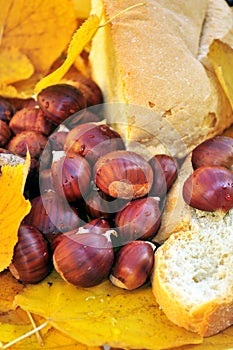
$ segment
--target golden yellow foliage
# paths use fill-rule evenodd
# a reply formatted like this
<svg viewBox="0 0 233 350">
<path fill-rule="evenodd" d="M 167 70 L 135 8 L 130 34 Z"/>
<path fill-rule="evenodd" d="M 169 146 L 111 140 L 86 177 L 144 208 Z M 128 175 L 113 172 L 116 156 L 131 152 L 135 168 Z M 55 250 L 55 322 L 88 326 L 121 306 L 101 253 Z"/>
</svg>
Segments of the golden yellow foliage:
<svg viewBox="0 0 233 350">
<path fill-rule="evenodd" d="M 33 73 L 34 72 L 34 68 L 27 56 L 21 53 L 18 48 L 12 47 L 11 48 L 1 49 L 0 50 L 0 81 L 7 84 L 15 83 L 15 82 L 29 78 Z"/>
<path fill-rule="evenodd" d="M 67 57 L 63 64 L 60 67 L 50 74 L 41 79 L 37 84 L 35 88 L 35 93 L 37 93 L 41 90 L 51 85 L 56 84 L 60 81 L 79 55 L 83 50 L 85 46 L 89 43 L 96 32 L 98 28 L 100 20 L 96 15 L 92 15 L 87 19 L 75 33 L 69 45 L 67 53 Z"/>
<path fill-rule="evenodd" d="M 89 288 L 77 288 L 66 283 L 55 273 L 54 273 L 43 282 L 35 286 L 27 286 L 22 293 L 18 294 L 15 299 L 15 304 L 26 310 L 44 317 L 52 326 L 79 342 L 91 346 L 99 346 L 106 344 L 115 347 L 138 349 L 162 349 L 185 344 L 199 343 L 203 340 L 201 337 L 176 326 L 169 321 L 159 308 L 149 286 L 132 291 L 127 291 L 117 288 L 107 281 L 95 287 Z"/>
<path fill-rule="evenodd" d="M 209 50 L 208 57 L 213 66 L 220 83 L 224 90 L 231 104 L 233 109 L 233 71 L 232 67 L 233 57 L 233 48 L 219 40 L 215 39 L 212 43 Z"/>
<path fill-rule="evenodd" d="M 84 0 L 86 1 L 80 0 L 73 0 L 75 12 L 76 13 L 76 17 L 79 18 L 83 19 L 87 18 L 90 14 L 91 6 L 91 0 Z"/>
<path fill-rule="evenodd" d="M 0 191 L 1 195 L 0 208 L 0 272 L 9 266 L 12 259 L 15 244 L 17 243 L 18 237 L 18 227 L 25 216 L 29 213 L 31 206 L 29 201 L 24 198 L 23 192 L 26 179 L 28 172 L 30 160 L 28 155 L 26 162 L 15 166 L 7 165 L 2 166 L 0 178 Z"/>
<path fill-rule="evenodd" d="M 72 0 L 16 0 L 0 0 L 1 6 L 0 28 L 2 29 L 1 48 L 13 47 L 17 48 L 30 59 L 36 71 L 46 72 L 57 57 L 62 53 L 76 28 L 76 22 L 73 4 Z"/>
</svg>

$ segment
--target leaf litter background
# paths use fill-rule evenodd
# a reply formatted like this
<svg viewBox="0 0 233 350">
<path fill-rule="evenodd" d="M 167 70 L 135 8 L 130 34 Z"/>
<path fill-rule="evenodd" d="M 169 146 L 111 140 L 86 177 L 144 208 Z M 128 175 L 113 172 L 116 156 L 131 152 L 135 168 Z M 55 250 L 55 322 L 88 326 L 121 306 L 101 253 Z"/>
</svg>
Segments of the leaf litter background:
<svg viewBox="0 0 233 350">
<path fill-rule="evenodd" d="M 42 349 L 62 349 L 73 350 L 98 349 L 105 344 L 115 347 L 141 349 L 214 350 L 233 349 L 233 326 L 216 336 L 205 339 L 179 328 L 168 321 L 156 303 L 149 285 L 130 292 L 116 288 L 108 281 L 90 289 L 76 288 L 67 284 L 54 272 L 45 280 L 37 285 L 24 286 L 16 281 L 7 270 L 13 254 L 13 248 L 17 241 L 17 232 L 20 222 L 30 209 L 30 205 L 23 196 L 23 190 L 28 164 L 28 160 L 24 165 L 3 167 L 0 179 L 1 202 L 0 209 L 0 285 L 0 348 L 7 348 L 9 343 L 33 329 L 28 312 L 33 315 L 36 325 L 46 325 L 40 332 L 40 342 L 34 334 L 10 346 L 10 349 Z M 73 64 L 79 65 L 80 54 L 97 30 L 100 20 L 97 16 L 92 16 L 76 31 L 90 11 L 90 2 L 79 0 L 28 0 L 0 0 L 1 9 L 0 18 L 0 94 L 9 97 L 29 97 L 47 85 L 59 82 Z M 216 40 L 211 47 L 209 55 L 217 76 L 232 104 L 233 100 L 232 88 L 233 82 L 231 64 L 233 57 L 233 49 Z M 64 53 L 67 55 L 66 59 L 54 73 L 50 72 L 51 65 Z"/>
</svg>

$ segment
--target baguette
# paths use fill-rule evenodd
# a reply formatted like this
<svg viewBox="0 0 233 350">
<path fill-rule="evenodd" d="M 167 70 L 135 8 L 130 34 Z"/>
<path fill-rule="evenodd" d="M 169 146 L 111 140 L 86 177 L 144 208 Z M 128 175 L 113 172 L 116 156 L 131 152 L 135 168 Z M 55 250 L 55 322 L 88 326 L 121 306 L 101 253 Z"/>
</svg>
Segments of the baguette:
<svg viewBox="0 0 233 350">
<path fill-rule="evenodd" d="M 191 162 L 189 157 L 184 164 L 176 182 L 168 196 L 161 228 L 156 240 L 165 243 L 155 252 L 155 265 L 152 277 L 152 289 L 157 301 L 169 319 L 178 325 L 206 337 L 216 334 L 233 324 L 233 238 L 233 209 L 226 214 L 221 212 L 209 213 L 192 208 L 184 202 L 181 192 L 183 183 L 191 169 Z"/>
<path fill-rule="evenodd" d="M 222 6 L 225 0 L 183 0 L 179 1 L 169 0 L 146 0 L 143 4 L 121 14 L 107 25 L 99 29 L 93 40 L 90 56 L 90 60 L 93 77 L 102 89 L 107 107 L 113 103 L 122 103 L 126 108 L 119 111 L 119 107 L 112 108 L 106 114 L 107 121 L 128 141 L 128 147 L 136 142 L 143 145 L 154 153 L 158 150 L 180 157 L 187 153 L 204 140 L 220 133 L 233 123 L 233 114 L 231 106 L 213 71 L 205 66 L 200 60 L 204 60 L 207 49 L 213 37 L 227 37 L 226 41 L 231 43 L 232 35 L 232 12 L 228 6 Z M 104 11 L 103 22 L 128 7 L 137 4 L 135 0 L 120 1 L 102 0 L 92 0 L 92 12 L 99 14 Z M 218 28 L 212 25 L 215 20 L 215 15 L 219 19 L 223 11 L 228 13 L 222 17 L 222 23 L 218 33 Z M 212 29 L 208 30 L 207 15 L 211 9 Z M 202 55 L 201 49 L 206 50 Z"/>
</svg>

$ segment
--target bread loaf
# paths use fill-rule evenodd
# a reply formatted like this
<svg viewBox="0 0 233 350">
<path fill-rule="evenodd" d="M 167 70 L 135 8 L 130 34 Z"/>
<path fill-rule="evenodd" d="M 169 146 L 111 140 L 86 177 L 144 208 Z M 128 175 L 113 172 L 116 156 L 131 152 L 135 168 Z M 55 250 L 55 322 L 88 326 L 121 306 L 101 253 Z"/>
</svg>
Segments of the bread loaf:
<svg viewBox="0 0 233 350">
<path fill-rule="evenodd" d="M 182 187 L 185 180 L 188 176 L 188 172 L 191 168 L 191 162 L 189 157 L 184 164 L 177 181 L 168 196 L 162 225 L 156 240 L 160 241 L 167 240 L 155 253 L 155 265 L 152 278 L 152 289 L 157 301 L 169 319 L 178 325 L 204 336 L 211 336 L 233 324 L 233 251 L 233 209 L 226 214 L 219 212 L 209 213 L 192 208 L 184 202 L 182 195 Z"/>
<path fill-rule="evenodd" d="M 93 77 L 102 89 L 107 107 L 111 107 L 106 114 L 107 119 L 128 141 L 128 145 L 138 141 L 154 153 L 162 143 L 162 151 L 174 155 L 183 156 L 204 140 L 221 132 L 233 122 L 232 108 L 219 83 L 214 72 L 203 64 L 210 43 L 214 37 L 225 38 L 228 43 L 232 41 L 232 12 L 224 0 L 147 0 L 140 6 L 134 7 L 115 18 L 107 25 L 99 29 L 93 40 L 90 56 Z M 92 0 L 92 12 L 99 14 L 103 11 L 103 22 L 126 8 L 136 4 L 135 0 L 120 1 L 102 0 Z M 214 26 L 215 21 L 220 22 L 221 16 L 222 26 Z M 210 10 L 211 18 L 207 17 Z M 207 27 L 210 20 L 210 29 Z"/>
</svg>

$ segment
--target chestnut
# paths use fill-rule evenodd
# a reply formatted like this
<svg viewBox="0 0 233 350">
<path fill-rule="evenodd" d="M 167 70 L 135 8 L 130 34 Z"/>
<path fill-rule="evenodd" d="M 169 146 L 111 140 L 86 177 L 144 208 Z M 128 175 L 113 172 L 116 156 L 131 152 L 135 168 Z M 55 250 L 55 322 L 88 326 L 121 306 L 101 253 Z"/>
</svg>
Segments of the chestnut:
<svg viewBox="0 0 233 350">
<path fill-rule="evenodd" d="M 124 208 L 124 207 L 128 201 L 124 199 L 111 197 L 107 195 L 103 192 L 97 188 L 98 189 L 92 189 L 85 197 L 85 207 L 88 215 L 92 218 L 100 218 L 100 217 L 104 218 L 109 219 L 113 218 L 118 211 Z"/>
<path fill-rule="evenodd" d="M 141 156 L 133 151 L 121 150 L 117 150 L 108 153 L 98 159 L 94 166 L 93 175 L 94 182 L 98 188 L 108 195 L 115 198 L 134 199 L 147 195 L 151 188 L 153 181 L 153 172 L 151 167 L 147 161 Z"/>
<path fill-rule="evenodd" d="M 153 183 L 150 191 L 150 195 L 153 196 L 158 196 L 162 198 L 166 196 L 166 194 L 169 190 L 176 179 L 178 174 L 178 167 L 176 162 L 173 157 L 170 156 L 165 154 L 158 154 L 153 157 L 149 160 L 149 164 L 151 165 L 153 172 Z"/>
<path fill-rule="evenodd" d="M 28 215 L 24 219 L 24 223 L 35 226 L 37 228 L 44 234 L 49 241 L 52 241 L 56 236 L 62 232 L 66 232 L 75 229 L 80 226 L 80 219 L 77 211 L 75 207 L 70 205 L 65 201 L 60 198 L 56 193 L 51 191 L 52 192 L 47 192 L 36 197 L 31 200 L 31 209 Z"/>
<path fill-rule="evenodd" d="M 144 240 L 152 239 L 156 234 L 160 226 L 161 222 L 161 214 L 158 203 L 159 203 L 158 198 L 150 197 L 146 197 L 144 198 L 136 199 L 126 204 L 126 206 L 115 215 L 115 224 L 118 229 L 118 238 L 121 244 L 139 239 Z"/>
<path fill-rule="evenodd" d="M 87 192 L 89 188 L 91 180 L 91 169 L 89 164 L 84 158 L 80 156 L 75 154 L 66 156 L 65 152 L 61 151 L 53 152 L 53 161 L 51 167 L 51 172 L 53 183 L 54 188 L 56 192 L 59 196 L 64 197 L 70 202 L 74 202 L 75 201 L 83 198 Z"/>
<path fill-rule="evenodd" d="M 68 127 L 66 128 L 72 129 L 78 125 L 88 123 L 94 122 L 92 123 L 99 122 L 101 119 L 101 117 L 97 115 L 94 111 L 90 111 L 90 108 L 88 108 L 74 114 L 66 120 L 65 120 L 63 124 L 66 126 Z"/>
<path fill-rule="evenodd" d="M 85 108 L 86 106 L 86 100 L 83 94 L 80 90 L 75 87 L 68 84 L 56 84 L 47 87 L 40 91 L 37 97 L 37 101 L 39 106 L 42 110 L 46 116 L 53 124 L 58 125 L 60 124 L 67 118 L 71 115 Z"/>
<path fill-rule="evenodd" d="M 89 123 L 85 123 L 77 126 L 70 131 L 67 136 L 66 141 L 64 145 L 64 150 L 68 153 L 75 153 L 80 155 L 90 162 L 92 165 L 96 162 L 98 158 L 111 151 L 116 150 L 124 150 L 125 148 L 124 142 L 120 135 L 110 127 L 106 124 Z"/>
<path fill-rule="evenodd" d="M 228 169 L 224 167 L 216 166 L 203 166 L 198 168 L 188 177 L 184 183 L 183 188 L 183 197 L 186 203 L 195 208 L 200 210 L 212 212 L 219 210 L 225 212 L 229 211 L 233 206 L 233 173 Z"/>
<path fill-rule="evenodd" d="M 47 242 L 40 231 L 36 228 L 32 226 L 24 224 L 21 224 L 18 231 L 18 241 L 14 248 L 14 252 L 12 261 L 9 267 L 10 272 L 15 278 L 25 284 L 32 284 L 37 283 L 44 279 L 48 274 L 51 270 L 50 253 Z"/>
<path fill-rule="evenodd" d="M 147 281 L 151 274 L 154 264 L 154 252 L 156 248 L 151 242 L 143 241 L 138 240 L 138 241 L 129 242 L 120 249 L 117 254 L 110 276 L 110 281 L 117 287 L 129 290 L 133 290 L 140 287 Z"/>
<path fill-rule="evenodd" d="M 85 233 L 72 234 L 64 236 L 55 248 L 53 255 L 53 261 L 55 269 L 65 281 L 75 286 L 88 288 L 97 285 L 107 278 L 110 272 L 114 258 L 114 253 L 110 236 L 114 233 L 113 229 L 105 232 L 105 234 Z"/>
<path fill-rule="evenodd" d="M 1 96 L 0 97 L 0 119 L 8 124 L 15 112 L 14 106 L 12 105 L 10 101 L 9 101 L 5 98 Z"/>
<path fill-rule="evenodd" d="M 81 91 L 86 99 L 87 103 L 87 107 L 95 105 L 102 104 L 103 102 L 103 96 L 102 92 L 100 88 L 94 80 L 81 74 L 76 75 L 76 79 L 72 81 L 72 85 L 73 85 Z"/>
<path fill-rule="evenodd" d="M 8 143 L 6 147 L 7 149 L 13 153 L 22 157 L 25 157 L 27 153 L 27 149 L 29 151 L 31 158 L 31 168 L 35 168 L 39 167 L 39 163 L 40 157 L 46 145 L 47 141 L 47 137 L 41 134 L 42 133 L 37 133 L 33 131 L 24 131 L 14 136 Z"/>
<path fill-rule="evenodd" d="M 191 159 L 194 170 L 202 166 L 212 165 L 215 166 L 223 166 L 233 171 L 233 140 L 231 137 L 223 136 L 217 136 L 203 142 L 196 147 L 192 152 L 192 157 Z"/>
<path fill-rule="evenodd" d="M 1 120 L 0 121 L 0 147 L 2 147 L 6 145 L 10 139 L 11 137 L 11 132 L 10 128 L 7 123 Z"/>
<path fill-rule="evenodd" d="M 44 114 L 43 113 L 40 108 L 32 107 L 34 108 L 24 108 L 16 112 L 12 118 L 11 119 L 9 125 L 14 134 L 17 134 L 24 131 L 32 131 L 43 134 L 43 135 L 48 136 L 53 131 L 54 127 L 52 123 L 46 119 Z"/>
</svg>

